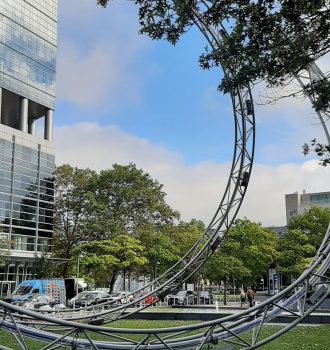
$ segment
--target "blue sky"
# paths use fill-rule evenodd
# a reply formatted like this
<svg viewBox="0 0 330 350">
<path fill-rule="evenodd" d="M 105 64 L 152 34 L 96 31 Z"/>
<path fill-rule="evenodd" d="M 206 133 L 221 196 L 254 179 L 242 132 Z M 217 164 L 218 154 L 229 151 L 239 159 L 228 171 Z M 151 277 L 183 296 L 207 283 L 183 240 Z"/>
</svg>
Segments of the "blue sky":
<svg viewBox="0 0 330 350">
<path fill-rule="evenodd" d="M 133 162 L 164 184 L 170 204 L 182 212 L 182 219 L 200 218 L 206 221 L 211 217 L 226 180 L 228 165 L 232 155 L 232 115 L 229 97 L 220 94 L 215 90 L 223 72 L 217 70 L 203 71 L 198 67 L 198 57 L 206 43 L 197 30 L 190 30 L 175 47 L 163 41 L 154 42 L 137 34 L 138 28 L 137 9 L 131 2 L 113 1 L 106 9 L 96 6 L 96 0 L 59 0 L 58 25 L 57 100 L 54 122 L 55 143 L 58 165 L 65 162 L 82 167 L 91 167 L 98 170 L 111 167 L 114 162 L 125 164 Z M 284 100 L 274 105 L 257 107 L 257 141 L 255 186 L 251 180 L 251 192 L 241 214 L 266 224 L 279 225 L 284 223 L 284 194 L 305 189 L 312 191 L 328 190 L 326 179 L 330 172 L 318 166 L 313 157 L 305 158 L 301 155 L 301 145 L 313 137 L 323 137 L 307 101 Z M 275 215 L 258 208 L 260 197 L 268 187 L 276 191 L 269 199 L 279 209 Z M 260 83 L 254 90 L 256 101 L 260 100 L 260 94 L 266 95 Z M 278 172 L 278 183 L 269 183 Z"/>
</svg>

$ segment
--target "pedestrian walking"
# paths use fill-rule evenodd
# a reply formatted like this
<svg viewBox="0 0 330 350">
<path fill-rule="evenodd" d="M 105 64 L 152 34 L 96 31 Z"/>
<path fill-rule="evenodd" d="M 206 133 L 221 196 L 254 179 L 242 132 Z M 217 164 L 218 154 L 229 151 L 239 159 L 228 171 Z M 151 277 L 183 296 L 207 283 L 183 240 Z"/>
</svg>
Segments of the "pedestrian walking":
<svg viewBox="0 0 330 350">
<path fill-rule="evenodd" d="M 245 307 L 246 303 L 246 295 L 243 288 L 242 288 L 240 293 L 240 297 L 241 307 L 243 307 L 243 303 Z"/>
<path fill-rule="evenodd" d="M 255 296 L 255 292 L 253 291 L 251 287 L 248 287 L 246 295 L 249 302 L 249 307 L 252 307 L 253 305 L 254 300 Z"/>
</svg>

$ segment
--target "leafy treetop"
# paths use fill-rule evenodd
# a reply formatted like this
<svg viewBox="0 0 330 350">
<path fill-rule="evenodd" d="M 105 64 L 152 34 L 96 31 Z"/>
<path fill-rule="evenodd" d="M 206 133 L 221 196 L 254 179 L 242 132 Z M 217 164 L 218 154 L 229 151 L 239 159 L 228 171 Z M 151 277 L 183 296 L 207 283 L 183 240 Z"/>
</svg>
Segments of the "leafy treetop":
<svg viewBox="0 0 330 350">
<path fill-rule="evenodd" d="M 310 64 L 329 52 L 330 46 L 330 6 L 328 0 L 317 0 L 313 1 L 303 0 L 297 1 L 275 0 L 225 0 L 217 1 L 203 0 L 130 0 L 138 6 L 139 14 L 140 33 L 145 34 L 155 40 L 164 39 L 175 45 L 180 38 L 197 20 L 195 9 L 201 10 L 203 23 L 218 30 L 225 28 L 227 33 L 218 46 L 207 47 L 200 57 L 200 66 L 206 70 L 220 65 L 228 74 L 224 75 L 219 84 L 219 90 L 225 93 L 232 92 L 248 83 L 253 83 L 260 80 L 266 81 L 267 86 L 280 87 L 287 85 L 303 70 L 308 68 Z M 316 111 L 330 112 L 330 82 L 327 76 L 322 79 L 313 81 L 299 90 L 293 91 L 289 96 L 313 96 L 313 106 Z M 313 151 L 326 157 L 321 160 L 323 165 L 329 164 L 330 160 L 328 144 L 322 145 Z M 105 7 L 110 0 L 97 0 L 98 4 Z M 304 154 L 309 152 L 309 147 L 304 145 Z"/>
</svg>

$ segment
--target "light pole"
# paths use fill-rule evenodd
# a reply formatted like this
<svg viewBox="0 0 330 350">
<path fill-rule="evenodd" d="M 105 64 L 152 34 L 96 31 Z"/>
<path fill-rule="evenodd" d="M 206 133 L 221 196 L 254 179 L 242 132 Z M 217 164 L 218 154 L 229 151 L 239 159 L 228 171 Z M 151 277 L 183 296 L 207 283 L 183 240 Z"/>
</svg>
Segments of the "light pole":
<svg viewBox="0 0 330 350">
<path fill-rule="evenodd" d="M 82 256 L 83 255 L 79 254 L 77 260 L 77 268 L 76 283 L 76 295 L 80 294 L 79 293 L 79 281 L 80 265 L 80 259 Z"/>
<path fill-rule="evenodd" d="M 261 278 L 262 287 L 263 293 L 264 291 L 264 280 L 265 279 Z"/>
<path fill-rule="evenodd" d="M 154 263 L 154 267 L 152 268 L 154 268 L 153 275 L 155 276 L 153 276 L 154 278 L 152 279 L 156 280 L 157 276 L 157 265 L 160 265 L 160 262 L 156 260 Z M 157 286 L 157 284 L 155 284 L 154 288 L 158 287 Z"/>
</svg>

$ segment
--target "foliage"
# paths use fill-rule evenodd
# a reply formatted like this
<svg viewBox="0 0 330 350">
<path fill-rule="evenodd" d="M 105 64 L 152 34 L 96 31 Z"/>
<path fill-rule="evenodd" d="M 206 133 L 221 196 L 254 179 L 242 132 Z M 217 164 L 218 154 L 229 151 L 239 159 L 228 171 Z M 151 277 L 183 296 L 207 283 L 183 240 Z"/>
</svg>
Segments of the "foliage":
<svg viewBox="0 0 330 350">
<path fill-rule="evenodd" d="M 237 280 L 243 280 L 251 276 L 251 271 L 245 267 L 242 260 L 228 253 L 218 250 L 209 260 L 205 266 L 203 274 L 210 282 L 214 283 L 219 284 L 223 281 L 227 284 L 233 277 Z"/>
<path fill-rule="evenodd" d="M 247 283 L 252 284 L 266 272 L 269 266 L 278 254 L 276 249 L 277 243 L 277 237 L 276 233 L 268 229 L 262 228 L 261 224 L 252 222 L 246 219 L 237 219 L 234 224 L 225 237 L 221 245 L 218 253 L 211 257 L 207 263 L 203 273 L 205 277 L 218 283 L 221 280 L 227 282 L 233 278 L 242 283 Z"/>
<path fill-rule="evenodd" d="M 44 252 L 39 256 L 35 256 L 33 264 L 33 267 L 35 278 L 48 278 L 53 277 L 54 268 L 53 264 L 49 258 L 49 254 L 45 252 Z"/>
<path fill-rule="evenodd" d="M 309 210 L 304 212 L 303 214 L 292 217 L 292 218 L 288 225 L 288 230 L 279 241 L 278 249 L 279 253 L 277 261 L 278 262 L 281 273 L 289 277 L 297 277 L 308 267 L 316 251 L 320 245 L 330 221 L 330 210 L 325 208 L 317 207 L 313 207 Z"/>
<path fill-rule="evenodd" d="M 87 169 L 82 169 L 74 168 L 67 164 L 56 168 L 55 174 L 56 182 L 55 194 L 54 233 L 54 246 L 53 250 L 58 257 L 69 259 L 73 257 L 73 250 L 79 243 L 90 239 L 90 233 L 95 229 L 93 225 L 99 222 L 93 215 L 93 212 L 98 212 L 95 207 L 99 208 L 99 204 L 95 201 L 92 190 L 96 175 L 94 171 Z M 63 276 L 66 277 L 68 272 L 68 264 L 64 264 Z"/>
<path fill-rule="evenodd" d="M 92 277 L 96 282 L 100 282 L 106 280 L 110 282 L 121 272 L 130 271 L 135 268 L 146 264 L 147 260 L 144 255 L 144 249 L 139 240 L 136 239 L 126 234 L 120 234 L 111 239 L 98 241 L 94 241 L 81 245 L 77 250 L 82 254 L 81 265 L 85 270 L 85 274 L 90 278 Z"/>
<path fill-rule="evenodd" d="M 96 184 L 97 201 L 103 205 L 106 210 L 104 214 L 104 218 L 106 225 L 100 227 L 99 237 L 110 238 L 119 233 L 125 232 L 131 234 L 140 226 L 151 225 L 156 228 L 163 224 L 170 223 L 179 216 L 178 212 L 172 210 L 166 203 L 165 198 L 166 194 L 162 189 L 163 186 L 151 178 L 149 174 L 144 172 L 133 164 L 125 166 L 114 164 L 112 169 L 104 170 L 101 171 Z"/>
<path fill-rule="evenodd" d="M 184 255 L 195 243 L 200 237 L 205 230 L 205 226 L 203 222 L 195 219 L 193 219 L 189 222 L 185 222 L 181 221 L 177 226 L 173 227 L 173 231 L 171 235 L 172 235 L 175 246 L 178 247 L 180 257 Z"/>
<path fill-rule="evenodd" d="M 283 85 L 288 77 L 293 77 L 318 58 L 329 52 L 330 44 L 329 32 L 330 28 L 330 12 L 328 2 L 324 0 L 312 1 L 303 0 L 298 2 L 270 0 L 265 1 L 241 0 L 205 1 L 206 6 L 201 6 L 199 1 L 192 0 L 134 0 L 139 8 L 140 32 L 148 35 L 153 39 L 165 39 L 175 45 L 180 38 L 194 23 L 196 16 L 194 11 L 198 6 L 204 12 L 203 21 L 208 26 L 217 27 L 222 25 L 226 26 L 228 34 L 217 48 L 207 48 L 206 52 L 200 58 L 201 66 L 207 69 L 221 64 L 225 70 L 234 74 L 225 75 L 219 85 L 219 89 L 224 92 L 234 91 L 238 87 L 245 86 L 248 82 L 260 79 L 266 80 L 269 85 Z M 330 85 L 326 79 L 324 81 L 314 82 L 306 89 L 308 94 L 317 93 L 320 99 L 315 107 L 318 110 L 330 110 L 330 99 L 322 96 L 329 96 Z M 109 1 L 105 0 L 97 0 L 98 4 L 106 6 Z"/>
<path fill-rule="evenodd" d="M 312 245 L 316 250 L 320 246 L 324 235 L 330 222 L 330 209 L 314 206 L 302 214 L 292 217 L 288 225 L 288 230 L 298 230 L 303 233 L 307 235 L 308 239 L 308 243 Z"/>
<path fill-rule="evenodd" d="M 289 84 L 302 71 L 319 58 L 329 52 L 330 46 L 330 9 L 328 0 L 309 1 L 305 0 L 298 1 L 270 0 L 263 1 L 245 0 L 200 1 L 192 0 L 133 0 L 139 9 L 139 15 L 140 33 L 146 34 L 154 40 L 164 39 L 175 45 L 182 35 L 190 29 L 199 18 L 193 10 L 199 8 L 203 13 L 203 25 L 222 31 L 226 28 L 226 33 L 217 47 L 205 47 L 205 52 L 201 54 L 199 61 L 202 68 L 207 69 L 221 65 L 225 72 L 219 84 L 219 90 L 225 93 L 235 92 L 237 88 L 246 86 L 250 82 L 254 83 L 259 80 L 265 80 L 268 87 L 282 87 Z M 289 96 L 313 96 L 313 108 L 317 111 L 330 112 L 330 83 L 327 76 L 320 80 L 315 80 L 299 90 L 294 90 Z M 97 3 L 105 7 L 110 0 L 97 0 Z M 326 160 L 323 165 L 329 164 L 330 160 L 329 154 L 325 152 Z M 322 147 L 329 147 L 325 143 Z"/>
<path fill-rule="evenodd" d="M 141 241 L 145 248 L 147 258 L 149 262 L 148 266 L 148 271 L 151 276 L 158 275 L 164 272 L 182 257 L 194 244 L 200 237 L 204 230 L 204 224 L 200 221 L 192 220 L 188 223 L 181 221 L 178 225 L 166 224 L 155 230 L 152 226 L 142 227 L 136 232 L 137 236 Z"/>
<path fill-rule="evenodd" d="M 330 164 L 330 145 L 328 145 L 322 144 L 315 139 L 312 139 L 310 145 L 306 143 L 303 146 L 303 154 L 305 155 L 309 154 L 312 146 L 313 151 L 320 157 L 323 157 L 319 160 L 321 161 L 320 165 L 326 166 Z"/>
<path fill-rule="evenodd" d="M 280 272 L 288 276 L 299 276 L 309 265 L 311 261 L 311 258 L 315 252 L 315 248 L 308 241 L 308 236 L 302 232 L 298 230 L 288 230 L 279 241 L 278 249 L 279 253 L 277 260 L 279 267 Z"/>
<path fill-rule="evenodd" d="M 137 233 L 146 227 L 153 232 L 164 232 L 165 227 L 173 226 L 173 221 L 179 218 L 179 214 L 167 205 L 165 199 L 165 195 L 160 184 L 133 164 L 126 166 L 114 164 L 112 169 L 103 170 L 98 174 L 92 170 L 74 168 L 68 165 L 64 165 L 56 169 L 56 189 L 54 246 L 53 253 L 62 258 L 71 259 L 77 255 L 80 245 L 87 244 L 87 248 L 95 247 L 96 243 L 102 244 L 101 240 L 105 240 L 105 245 L 111 241 L 113 243 L 123 235 L 130 235 L 138 238 Z M 113 279 L 122 269 L 118 264 L 118 262 L 114 263 L 107 252 L 101 256 L 90 256 L 87 264 L 92 272 L 98 265 L 99 271 L 98 280 L 102 274 L 107 273 L 101 267 L 101 260 L 108 271 L 112 265 L 112 273 Z M 169 237 L 157 235 L 150 240 L 157 239 L 169 248 Z M 70 266 L 75 267 L 71 262 L 65 264 L 62 274 L 65 278 L 68 274 Z M 174 258 L 168 255 L 167 260 L 172 262 Z M 149 255 L 153 249 L 150 245 Z M 103 275 L 106 281 L 108 276 Z M 109 262 L 104 255 L 108 256 Z"/>
<path fill-rule="evenodd" d="M 174 244 L 169 231 L 171 231 L 172 225 L 165 225 L 158 230 L 155 230 L 152 226 L 148 226 L 142 227 L 136 233 L 145 248 L 145 252 L 148 263 L 145 267 L 148 269 L 145 272 L 150 274 L 151 278 L 153 278 L 158 275 L 165 271 L 179 259 L 179 248 Z"/>
</svg>

